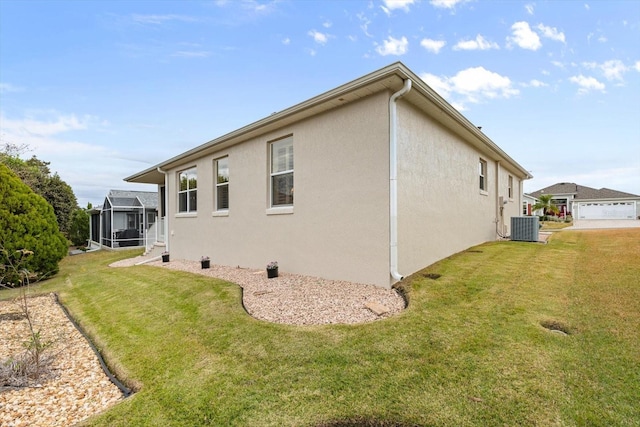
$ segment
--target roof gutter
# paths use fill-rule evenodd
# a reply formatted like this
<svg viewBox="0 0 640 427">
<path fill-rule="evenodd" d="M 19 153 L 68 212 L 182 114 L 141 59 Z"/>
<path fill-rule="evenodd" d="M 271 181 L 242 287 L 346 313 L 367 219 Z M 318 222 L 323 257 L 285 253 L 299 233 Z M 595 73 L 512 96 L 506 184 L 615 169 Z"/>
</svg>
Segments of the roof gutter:
<svg viewBox="0 0 640 427">
<path fill-rule="evenodd" d="M 394 280 L 399 281 L 404 278 L 398 271 L 398 250 L 397 245 L 398 237 L 398 201 L 397 178 L 397 106 L 396 101 L 410 91 L 412 86 L 412 82 L 408 77 L 404 82 L 403 88 L 393 94 L 389 100 L 389 141 L 390 153 L 389 157 L 390 163 L 390 182 L 389 197 L 390 215 L 389 220 L 390 240 L 389 244 L 390 250 L 390 275 Z"/>
</svg>

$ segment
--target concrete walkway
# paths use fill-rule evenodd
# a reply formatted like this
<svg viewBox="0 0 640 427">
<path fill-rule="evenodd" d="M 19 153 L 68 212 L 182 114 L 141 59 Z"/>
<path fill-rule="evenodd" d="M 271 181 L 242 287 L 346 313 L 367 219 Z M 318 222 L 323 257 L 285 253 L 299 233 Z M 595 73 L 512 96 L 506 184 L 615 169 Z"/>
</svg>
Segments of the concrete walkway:
<svg viewBox="0 0 640 427">
<path fill-rule="evenodd" d="M 632 219 L 622 220 L 615 219 L 607 220 L 578 220 L 574 219 L 572 226 L 564 228 L 563 230 L 578 230 L 601 229 L 608 229 L 631 228 L 640 228 L 640 220 L 630 220 Z"/>
</svg>

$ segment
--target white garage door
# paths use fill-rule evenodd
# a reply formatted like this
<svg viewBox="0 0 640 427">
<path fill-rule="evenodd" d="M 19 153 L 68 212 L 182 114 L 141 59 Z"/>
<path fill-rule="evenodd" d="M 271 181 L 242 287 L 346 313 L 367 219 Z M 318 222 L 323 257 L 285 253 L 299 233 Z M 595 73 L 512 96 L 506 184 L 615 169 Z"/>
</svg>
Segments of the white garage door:
<svg viewBox="0 0 640 427">
<path fill-rule="evenodd" d="M 612 202 L 610 203 L 580 203 L 578 207 L 578 219 L 635 219 L 635 202 Z"/>
</svg>

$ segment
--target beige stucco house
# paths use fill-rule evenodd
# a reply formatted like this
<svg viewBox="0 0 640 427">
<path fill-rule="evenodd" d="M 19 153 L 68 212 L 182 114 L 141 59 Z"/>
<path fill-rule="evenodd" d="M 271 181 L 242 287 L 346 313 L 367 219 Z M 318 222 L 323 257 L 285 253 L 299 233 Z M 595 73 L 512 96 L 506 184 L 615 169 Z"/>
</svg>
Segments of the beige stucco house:
<svg viewBox="0 0 640 427">
<path fill-rule="evenodd" d="M 626 219 L 633 220 L 640 219 L 640 196 L 607 188 L 597 189 L 573 183 L 562 182 L 544 188 L 531 193 L 531 197 L 537 198 L 544 194 L 549 194 L 553 196 L 552 202 L 559 208 L 560 214 L 572 215 L 575 220 L 615 220 Z"/>
<path fill-rule="evenodd" d="M 160 214 L 171 258 L 196 260 L 207 254 L 217 264 L 263 269 L 268 262 L 277 260 L 281 271 L 388 287 L 398 280 L 442 258 L 509 232 L 510 217 L 522 215 L 522 181 L 532 176 L 410 70 L 401 63 L 395 63 L 190 150 L 125 179 L 129 182 L 157 184 L 160 197 Z"/>
</svg>

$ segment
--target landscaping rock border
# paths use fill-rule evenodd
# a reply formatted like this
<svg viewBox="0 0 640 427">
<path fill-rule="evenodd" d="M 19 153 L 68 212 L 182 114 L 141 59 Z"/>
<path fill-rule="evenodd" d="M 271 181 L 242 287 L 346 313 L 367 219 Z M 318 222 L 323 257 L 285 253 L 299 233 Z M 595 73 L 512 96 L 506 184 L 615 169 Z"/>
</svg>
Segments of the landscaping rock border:
<svg viewBox="0 0 640 427">
<path fill-rule="evenodd" d="M 93 350 L 83 335 L 75 328 L 56 301 L 54 293 L 29 298 L 29 308 L 36 330 L 40 330 L 43 339 L 52 342 L 52 346 L 46 350 L 55 356 L 49 367 L 51 373 L 46 380 L 28 387 L 0 389 L 0 425 L 8 427 L 29 426 L 71 426 L 95 414 L 103 411 L 123 399 L 122 392 L 105 374 Z M 28 340 L 28 329 L 25 319 L 15 319 L 6 318 L 1 322 L 2 334 L 0 338 L 0 360 L 5 360 L 24 351 L 22 344 Z M 13 301 L 0 301 L 0 314 L 15 312 L 17 307 Z"/>
<path fill-rule="evenodd" d="M 340 281 L 280 272 L 278 277 L 269 279 L 265 270 L 261 270 L 224 266 L 211 264 L 210 269 L 202 269 L 199 261 L 171 260 L 170 262 L 152 261 L 145 265 L 178 270 L 226 280 L 241 286 L 243 293 L 243 306 L 250 315 L 258 319 L 276 323 L 299 325 L 355 324 L 375 321 L 399 314 L 407 305 L 404 296 L 395 289 L 388 289 L 377 286 Z M 369 308 L 372 303 L 383 306 L 387 309 L 384 313 L 377 314 Z M 133 262 L 125 260 L 111 266 L 124 266 Z"/>
</svg>

